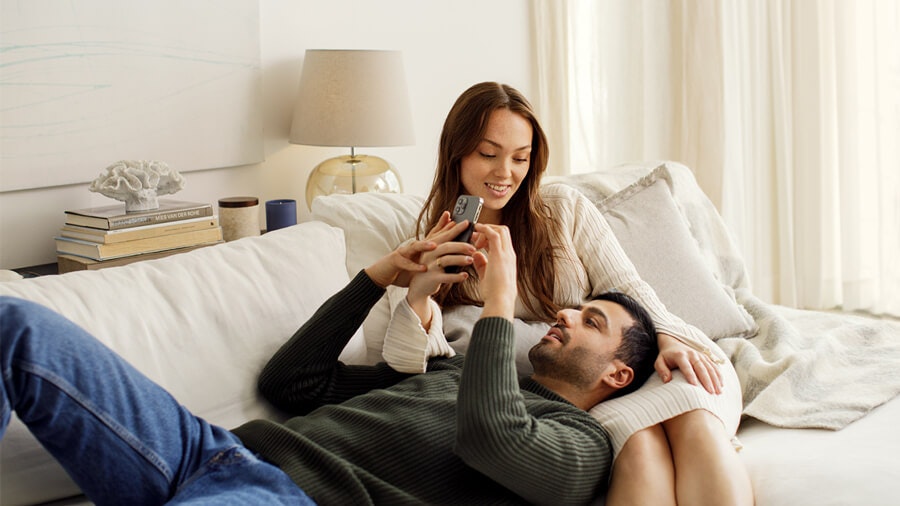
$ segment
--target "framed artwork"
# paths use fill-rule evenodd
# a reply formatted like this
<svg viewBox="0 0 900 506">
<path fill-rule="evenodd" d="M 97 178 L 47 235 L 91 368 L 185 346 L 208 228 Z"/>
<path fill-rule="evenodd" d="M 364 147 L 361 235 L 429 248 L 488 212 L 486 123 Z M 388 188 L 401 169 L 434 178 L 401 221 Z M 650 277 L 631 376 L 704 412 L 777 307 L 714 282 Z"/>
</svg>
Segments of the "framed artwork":
<svg viewBox="0 0 900 506">
<path fill-rule="evenodd" d="M 0 192 L 88 182 L 117 160 L 160 160 L 179 172 L 251 164 L 263 161 L 259 16 L 258 0 L 77 0 L 32 0 L 26 1 L 0 0 Z"/>
</svg>

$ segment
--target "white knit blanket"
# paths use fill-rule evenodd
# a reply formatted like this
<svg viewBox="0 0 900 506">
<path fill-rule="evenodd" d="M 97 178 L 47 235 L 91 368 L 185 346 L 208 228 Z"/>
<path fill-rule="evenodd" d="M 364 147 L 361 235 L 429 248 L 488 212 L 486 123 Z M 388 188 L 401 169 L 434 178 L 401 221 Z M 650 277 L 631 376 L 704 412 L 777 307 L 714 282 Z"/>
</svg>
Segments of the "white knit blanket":
<svg viewBox="0 0 900 506">
<path fill-rule="evenodd" d="M 791 428 L 819 428 L 837 430 L 862 417 L 872 409 L 900 394 L 900 323 L 841 313 L 801 310 L 764 303 L 750 293 L 738 291 L 738 299 L 754 317 L 760 328 L 758 335 L 750 339 L 736 338 L 720 339 L 717 343 L 731 358 L 742 384 L 744 400 L 744 414 L 775 426 Z"/>
</svg>

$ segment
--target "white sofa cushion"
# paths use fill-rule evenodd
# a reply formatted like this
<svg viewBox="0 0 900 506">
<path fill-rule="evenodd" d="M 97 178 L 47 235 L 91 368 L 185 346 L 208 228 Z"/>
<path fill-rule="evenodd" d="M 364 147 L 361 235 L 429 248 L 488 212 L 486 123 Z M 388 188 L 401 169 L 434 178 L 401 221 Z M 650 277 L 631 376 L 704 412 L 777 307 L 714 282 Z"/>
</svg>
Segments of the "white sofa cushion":
<svg viewBox="0 0 900 506">
<path fill-rule="evenodd" d="M 256 378 L 262 366 L 288 337 L 330 296 L 348 283 L 343 232 L 324 223 L 309 222 L 269 233 L 160 259 L 96 271 L 85 271 L 0 283 L 0 294 L 30 299 L 56 310 L 81 325 L 170 392 L 190 410 L 213 423 L 230 428 L 254 418 L 280 418 L 279 414 L 257 395 Z M 0 502 L 4 505 L 32 504 L 78 494 L 78 489 L 15 417 L 0 445 Z M 360 332 L 350 345 L 365 346 Z"/>
</svg>

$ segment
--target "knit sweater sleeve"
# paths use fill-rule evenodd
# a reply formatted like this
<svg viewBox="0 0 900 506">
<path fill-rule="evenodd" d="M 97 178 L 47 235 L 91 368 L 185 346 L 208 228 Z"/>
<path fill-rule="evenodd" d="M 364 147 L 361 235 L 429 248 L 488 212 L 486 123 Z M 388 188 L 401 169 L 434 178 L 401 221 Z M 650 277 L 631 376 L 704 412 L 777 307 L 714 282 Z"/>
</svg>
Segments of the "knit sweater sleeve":
<svg viewBox="0 0 900 506">
<path fill-rule="evenodd" d="M 634 298 L 648 311 L 658 331 L 671 335 L 700 351 L 709 351 L 702 338 L 703 332 L 668 311 L 651 286 L 643 280 L 617 240 L 609 224 L 594 204 L 574 188 L 555 184 L 545 188 L 544 196 L 551 204 L 557 217 L 562 224 L 564 237 L 559 240 L 573 250 L 586 271 L 590 286 L 590 293 L 584 295 L 591 296 L 610 291 L 620 291 Z"/>
<path fill-rule="evenodd" d="M 384 294 L 384 289 L 375 284 L 362 270 L 348 285 L 325 301 L 320 307 L 271 358 L 259 376 L 258 387 L 263 396 L 277 407 L 291 414 L 303 414 L 323 404 L 337 403 L 373 389 L 389 386 L 407 377 L 382 362 L 373 366 L 345 365 L 337 359 L 347 343 L 362 323 L 371 308 Z"/>
<path fill-rule="evenodd" d="M 556 402 L 547 402 L 542 409 L 529 410 L 525 396 L 519 386 L 514 361 L 514 339 L 512 322 L 502 318 L 482 318 L 476 323 L 463 370 L 458 394 L 456 452 L 466 463 L 534 504 L 587 504 L 605 485 L 612 461 L 612 452 L 606 433 L 590 416 L 561 398 Z"/>
<path fill-rule="evenodd" d="M 432 320 L 427 332 L 418 316 L 411 307 L 406 298 L 406 294 L 408 290 L 396 287 L 389 287 L 388 292 L 391 308 L 391 317 L 386 333 L 381 355 L 385 362 L 398 371 L 408 373 L 422 373 L 426 371 L 428 362 L 431 358 L 440 356 L 451 357 L 457 353 L 451 348 L 444 334 L 442 313 L 441 309 L 433 299 L 428 299 L 432 314 Z"/>
</svg>

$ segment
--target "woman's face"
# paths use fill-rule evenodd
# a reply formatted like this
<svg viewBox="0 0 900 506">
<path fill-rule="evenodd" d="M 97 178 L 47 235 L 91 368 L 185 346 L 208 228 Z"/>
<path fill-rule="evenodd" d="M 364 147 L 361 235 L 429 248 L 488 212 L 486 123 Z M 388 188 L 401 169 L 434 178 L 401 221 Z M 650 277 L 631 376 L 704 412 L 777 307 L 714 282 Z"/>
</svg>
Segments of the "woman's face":
<svg viewBox="0 0 900 506">
<path fill-rule="evenodd" d="M 519 188 L 529 169 L 533 131 L 530 122 L 522 116 L 507 109 L 496 109 L 491 113 L 485 134 L 474 151 L 461 159 L 461 182 L 466 193 L 484 198 L 484 203 L 479 223 L 499 224 L 502 210 Z"/>
</svg>

